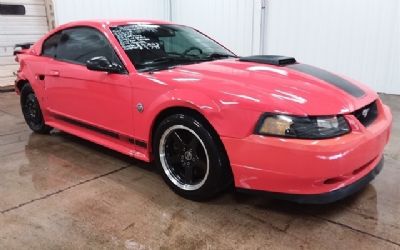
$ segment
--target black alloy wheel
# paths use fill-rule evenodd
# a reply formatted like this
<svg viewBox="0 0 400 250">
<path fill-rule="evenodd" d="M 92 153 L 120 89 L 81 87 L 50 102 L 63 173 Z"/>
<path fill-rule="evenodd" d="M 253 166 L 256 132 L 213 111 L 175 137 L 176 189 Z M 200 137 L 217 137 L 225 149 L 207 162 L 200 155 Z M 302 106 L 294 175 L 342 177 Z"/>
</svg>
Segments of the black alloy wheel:
<svg viewBox="0 0 400 250">
<path fill-rule="evenodd" d="M 168 117 L 161 122 L 157 128 L 153 139 L 153 150 L 156 163 L 166 183 L 178 194 L 186 198 L 194 200 L 205 200 L 213 197 L 232 184 L 232 177 L 228 159 L 222 144 L 216 134 L 206 122 L 200 117 L 194 115 L 182 114 L 175 114 Z"/>
<path fill-rule="evenodd" d="M 26 84 L 21 91 L 21 100 L 20 98 L 22 111 L 25 120 L 30 129 L 37 133 L 44 134 L 48 133 L 53 129 L 49 126 L 45 125 L 44 119 L 40 107 L 38 100 L 30 85 Z"/>
</svg>

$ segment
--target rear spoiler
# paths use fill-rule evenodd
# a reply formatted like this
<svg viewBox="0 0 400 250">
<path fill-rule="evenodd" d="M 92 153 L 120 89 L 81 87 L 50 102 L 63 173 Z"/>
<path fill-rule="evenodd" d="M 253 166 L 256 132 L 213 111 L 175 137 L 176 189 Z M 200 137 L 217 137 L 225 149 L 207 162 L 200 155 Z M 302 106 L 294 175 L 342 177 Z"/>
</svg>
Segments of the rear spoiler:
<svg viewBox="0 0 400 250">
<path fill-rule="evenodd" d="M 26 50 L 28 49 L 35 43 L 29 42 L 27 43 L 25 43 L 15 44 L 13 53 L 14 57 L 15 55 L 23 53 L 25 49 Z"/>
</svg>

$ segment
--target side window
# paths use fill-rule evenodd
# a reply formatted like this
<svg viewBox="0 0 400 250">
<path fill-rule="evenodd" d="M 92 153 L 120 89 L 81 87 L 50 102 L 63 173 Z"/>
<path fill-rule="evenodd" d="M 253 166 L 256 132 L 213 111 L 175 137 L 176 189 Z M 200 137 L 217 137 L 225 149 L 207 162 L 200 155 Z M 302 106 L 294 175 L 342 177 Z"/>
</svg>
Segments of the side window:
<svg viewBox="0 0 400 250">
<path fill-rule="evenodd" d="M 94 57 L 100 56 L 104 56 L 110 61 L 117 64 L 122 65 L 118 57 L 115 53 L 114 49 L 110 46 L 109 41 L 105 38 L 103 34 L 96 30 L 91 28 L 81 27 L 63 30 L 57 50 L 57 54 L 55 58 L 81 64 L 86 64 L 86 61 Z"/>
<path fill-rule="evenodd" d="M 42 55 L 45 56 L 51 57 L 55 57 L 55 56 L 57 49 L 57 47 L 61 34 L 60 32 L 51 36 L 43 43 L 42 50 Z"/>
</svg>

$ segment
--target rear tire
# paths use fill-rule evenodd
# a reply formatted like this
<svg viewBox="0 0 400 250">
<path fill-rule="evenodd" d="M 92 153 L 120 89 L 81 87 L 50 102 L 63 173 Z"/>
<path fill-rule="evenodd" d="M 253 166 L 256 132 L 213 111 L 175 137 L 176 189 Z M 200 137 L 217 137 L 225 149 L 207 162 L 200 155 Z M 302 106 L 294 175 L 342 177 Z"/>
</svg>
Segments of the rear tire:
<svg viewBox="0 0 400 250">
<path fill-rule="evenodd" d="M 30 129 L 36 133 L 43 134 L 48 134 L 53 128 L 45 124 L 42 112 L 39 103 L 35 94 L 32 88 L 29 84 L 23 86 L 21 91 L 20 100 L 22 112 L 25 120 Z"/>
<path fill-rule="evenodd" d="M 174 114 L 164 119 L 157 127 L 153 139 L 153 150 L 156 164 L 164 180 L 173 191 L 179 195 L 185 198 L 198 201 L 207 200 L 214 197 L 226 188 L 231 185 L 232 181 L 231 172 L 228 159 L 219 139 L 215 137 L 216 135 L 208 125 L 199 117 L 186 114 Z"/>
</svg>

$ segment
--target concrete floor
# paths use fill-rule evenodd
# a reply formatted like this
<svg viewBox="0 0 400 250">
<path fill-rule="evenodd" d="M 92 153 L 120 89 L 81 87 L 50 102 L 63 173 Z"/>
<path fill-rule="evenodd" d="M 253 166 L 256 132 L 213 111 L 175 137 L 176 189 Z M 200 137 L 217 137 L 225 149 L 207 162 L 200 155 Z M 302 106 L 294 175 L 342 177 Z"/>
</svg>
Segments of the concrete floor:
<svg viewBox="0 0 400 250">
<path fill-rule="evenodd" d="M 20 249 L 24 248 L 45 249 L 111 248 L 116 249 L 271 249 L 400 249 L 400 97 L 387 95 L 382 98 L 393 108 L 394 122 L 392 139 L 385 152 L 386 159 L 384 171 L 361 193 L 335 204 L 320 206 L 307 206 L 230 192 L 210 202 L 198 203 L 182 199 L 170 191 L 150 165 L 129 158 L 73 136 L 58 132 L 47 135 L 33 135 L 24 122 L 20 110 L 18 97 L 13 93 L 1 93 L 0 101 L 0 249 Z"/>
</svg>

